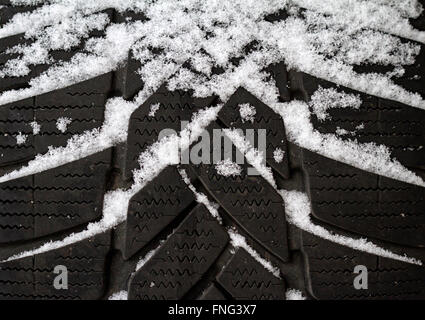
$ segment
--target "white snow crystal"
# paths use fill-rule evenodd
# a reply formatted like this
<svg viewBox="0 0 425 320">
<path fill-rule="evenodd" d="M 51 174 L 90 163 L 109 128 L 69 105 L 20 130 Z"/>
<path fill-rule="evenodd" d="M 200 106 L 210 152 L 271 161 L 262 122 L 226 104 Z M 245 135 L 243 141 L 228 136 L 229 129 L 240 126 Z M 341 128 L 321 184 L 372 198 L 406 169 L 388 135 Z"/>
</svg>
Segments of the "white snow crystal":
<svg viewBox="0 0 425 320">
<path fill-rule="evenodd" d="M 337 135 L 342 136 L 349 134 L 350 132 L 345 129 L 343 129 L 339 127 L 338 126 L 335 132 Z"/>
<path fill-rule="evenodd" d="M 215 168 L 218 174 L 219 174 L 226 177 L 233 176 L 237 176 L 241 174 L 242 169 L 237 163 L 233 162 L 229 159 L 219 161 L 216 165 Z"/>
<path fill-rule="evenodd" d="M 150 107 L 149 117 L 154 117 L 156 112 L 158 111 L 160 107 L 160 103 L 155 103 L 157 104 L 152 104 Z"/>
<path fill-rule="evenodd" d="M 356 126 L 356 130 L 363 130 L 365 127 L 364 123 L 359 124 L 361 125 Z"/>
<path fill-rule="evenodd" d="M 34 121 L 30 123 L 31 126 L 33 131 L 33 135 L 35 135 L 39 134 L 40 130 L 41 130 L 41 126 L 35 121 Z"/>
<path fill-rule="evenodd" d="M 243 122 L 254 122 L 256 113 L 256 111 L 255 107 L 247 103 L 239 105 L 239 110 L 242 121 Z"/>
<path fill-rule="evenodd" d="M 27 135 L 23 134 L 21 133 L 23 132 L 19 132 L 17 136 L 16 137 L 16 141 L 18 145 L 24 144 L 26 141 L 28 137 Z"/>
<path fill-rule="evenodd" d="M 276 148 L 273 153 L 274 161 L 275 159 L 276 163 L 281 163 L 283 161 L 285 154 L 285 152 L 280 148 Z"/>
<path fill-rule="evenodd" d="M 56 127 L 60 132 L 65 133 L 67 130 L 68 125 L 72 122 L 72 119 L 65 117 L 60 117 L 62 118 L 58 118 L 56 123 Z"/>
</svg>

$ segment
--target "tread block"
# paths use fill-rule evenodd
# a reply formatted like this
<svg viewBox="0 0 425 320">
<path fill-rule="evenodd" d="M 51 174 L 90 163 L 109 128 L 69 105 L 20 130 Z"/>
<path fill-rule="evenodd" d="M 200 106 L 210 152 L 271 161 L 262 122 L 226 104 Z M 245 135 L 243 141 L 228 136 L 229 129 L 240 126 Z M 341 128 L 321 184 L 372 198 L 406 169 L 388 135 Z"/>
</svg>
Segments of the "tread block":
<svg viewBox="0 0 425 320">
<path fill-rule="evenodd" d="M 286 291 L 284 281 L 274 276 L 244 250 L 239 248 L 237 252 L 233 256 L 217 277 L 217 280 L 223 288 L 232 295 L 232 297 L 238 300 L 284 300 Z"/>
<path fill-rule="evenodd" d="M 405 245 L 418 246 L 425 246 L 425 188 L 379 176 L 321 156 L 304 149 L 303 167 L 306 171 L 308 176 L 308 187 L 313 209 L 313 214 L 315 218 L 359 234 Z"/>
<path fill-rule="evenodd" d="M 77 134 L 81 134 L 88 130 L 101 127 L 104 119 L 104 108 L 111 81 L 111 74 L 106 74 L 72 86 L 20 101 L 0 106 L 0 127 L 2 134 L 0 138 L 0 165 L 6 165 L 11 163 L 33 159 L 38 154 L 45 154 L 50 146 L 58 147 L 66 145 L 68 139 Z M 58 118 L 67 118 L 71 121 L 67 126 L 65 132 L 60 131 L 57 127 Z M 18 144 L 16 138 L 19 133 L 27 136 L 25 143 Z M 32 124 L 34 120 L 40 127 L 39 133 L 34 135 Z"/>
<path fill-rule="evenodd" d="M 316 78 L 306 74 L 302 74 L 304 85 L 304 89 L 308 100 L 320 86 L 325 89 L 336 89 L 338 92 L 357 95 L 361 98 L 362 103 L 359 109 L 347 108 L 337 108 L 328 110 L 329 118 L 323 121 L 318 120 L 312 113 L 312 120 L 314 128 L 322 133 L 330 133 L 334 134 L 338 128 L 346 130 L 356 134 L 343 136 L 343 138 L 351 138 L 363 143 L 374 142 L 378 144 L 383 144 L 389 147 L 394 157 L 407 167 L 419 167 L 425 165 L 425 150 L 424 146 L 425 136 L 425 111 L 393 101 L 387 100 L 372 96 L 337 85 L 327 81 Z"/>
<path fill-rule="evenodd" d="M 229 239 L 228 235 L 215 219 L 211 215 L 203 205 L 198 205 L 182 223 L 177 229 L 164 243 L 147 263 L 140 268 L 130 281 L 129 290 L 129 299 L 156 300 L 173 300 L 182 298 L 189 290 L 193 286 L 200 280 L 202 276 L 214 262 L 225 247 Z"/>
<path fill-rule="evenodd" d="M 289 177 L 288 161 L 287 156 L 287 142 L 284 124 L 282 118 L 266 105 L 250 93 L 245 88 L 239 88 L 228 101 L 221 110 L 218 117 L 227 127 L 241 129 L 245 132 L 247 129 L 262 130 L 266 130 L 266 160 L 269 165 L 285 178 Z M 241 115 L 240 108 L 247 105 L 254 108 L 255 115 L 252 115 L 250 120 L 244 119 Z M 283 158 L 277 163 L 273 154 L 277 149 L 283 151 Z"/>
<path fill-rule="evenodd" d="M 105 285 L 105 259 L 110 247 L 110 233 L 108 232 L 85 240 L 54 250 L 32 256 L 6 262 L 0 262 L 0 299 L 16 300 L 55 300 L 64 299 L 69 300 L 73 299 L 77 300 L 82 299 L 98 299 L 103 296 Z M 60 273 L 54 273 L 55 267 L 60 265 L 67 267 L 68 279 L 68 289 L 56 289 L 54 286 L 54 280 Z"/>
<path fill-rule="evenodd" d="M 381 299 L 385 300 L 392 299 L 425 299 L 425 276 L 424 267 L 377 256 L 356 250 L 324 240 L 308 233 L 303 232 L 302 238 L 307 267 L 309 274 L 312 293 L 317 299 L 332 299 L 345 300 L 368 299 L 374 300 Z M 356 290 L 353 284 L 355 277 L 359 275 L 354 273 L 354 269 L 358 264 L 366 267 L 368 271 L 368 289 Z"/>
<path fill-rule="evenodd" d="M 188 208 L 195 200 L 193 193 L 187 186 L 180 176 L 175 166 L 170 166 L 162 171 L 158 176 L 138 193 L 130 199 L 126 225 L 126 244 L 124 252 L 124 257 L 129 258 L 150 241 L 180 214 L 184 210 Z"/>
<path fill-rule="evenodd" d="M 220 175 L 216 168 L 214 163 L 210 164 L 206 163 L 196 164 L 192 164 L 190 167 L 211 195 L 229 215 L 233 217 L 252 237 L 278 257 L 285 261 L 289 256 L 287 244 L 287 235 L 285 214 L 283 201 L 281 197 L 267 181 L 261 175 L 249 175 L 248 168 L 248 163 L 245 158 L 242 164 L 238 164 L 241 169 L 241 174 L 233 176 L 224 176 Z M 213 135 L 213 130 L 220 128 L 215 123 L 206 128 L 211 138 Z M 220 146 L 211 145 L 209 152 Z M 213 159 L 212 154 L 208 159 Z M 233 161 L 238 159 L 238 155 Z M 210 139 L 213 145 L 213 139 Z M 222 148 L 226 143 L 224 141 Z M 224 157 L 224 153 L 220 154 Z"/>
<path fill-rule="evenodd" d="M 173 130 L 176 132 L 180 132 L 184 123 L 190 121 L 194 113 L 213 104 L 217 97 L 199 98 L 194 98 L 191 92 L 182 91 L 180 90 L 171 92 L 167 90 L 165 83 L 164 85 L 133 113 L 130 119 L 129 130 L 129 134 L 127 142 L 126 175 L 127 179 L 131 179 L 133 170 L 139 168 L 138 160 L 140 153 L 150 145 L 157 141 L 162 130 Z M 152 116 L 153 106 L 159 107 Z"/>
<path fill-rule="evenodd" d="M 103 152 L 53 169 L 29 176 L 5 182 L 0 184 L 0 244 L 12 241 L 32 239 L 76 226 L 96 219 L 101 216 L 103 207 L 103 197 L 106 186 L 106 177 L 110 166 L 111 150 L 107 150 Z"/>
</svg>

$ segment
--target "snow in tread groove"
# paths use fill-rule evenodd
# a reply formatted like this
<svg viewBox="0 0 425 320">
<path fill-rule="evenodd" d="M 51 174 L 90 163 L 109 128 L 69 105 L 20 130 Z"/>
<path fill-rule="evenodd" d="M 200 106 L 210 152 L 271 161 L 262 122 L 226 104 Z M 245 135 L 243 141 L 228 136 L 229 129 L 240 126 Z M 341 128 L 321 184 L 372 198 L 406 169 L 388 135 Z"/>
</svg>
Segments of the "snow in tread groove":
<svg viewBox="0 0 425 320">
<path fill-rule="evenodd" d="M 34 39 L 36 44 L 46 44 L 48 51 L 74 45 L 86 37 L 90 30 L 105 29 L 105 36 L 88 39 L 85 46 L 87 53 L 78 53 L 68 62 L 55 64 L 43 74 L 31 80 L 27 89 L 6 91 L 0 95 L 0 103 L 3 104 L 57 89 L 117 69 L 126 59 L 130 49 L 143 64 L 139 72 L 146 86 L 131 103 L 119 98 L 111 98 L 106 105 L 105 123 L 102 127 L 71 138 L 66 147 L 51 149 L 47 154 L 38 156 L 25 167 L 0 178 L 4 181 L 50 169 L 106 149 L 126 140 L 128 120 L 132 112 L 168 78 L 170 89 L 193 89 L 197 96 L 217 94 L 225 101 L 241 85 L 256 95 L 281 115 L 285 123 L 289 139 L 302 147 L 371 172 L 423 186 L 423 180 L 390 158 L 389 150 L 383 146 L 345 142 L 332 135 L 323 135 L 312 129 L 308 105 L 302 102 L 279 103 L 275 83 L 262 71 L 267 65 L 284 60 L 288 66 L 360 91 L 395 100 L 423 109 L 425 104 L 420 96 L 406 91 L 392 82 L 391 77 L 374 74 L 356 74 L 351 66 L 363 62 L 372 61 L 400 68 L 413 62 L 418 50 L 417 44 L 400 45 L 398 39 L 379 31 L 390 32 L 425 43 L 423 33 L 412 29 L 406 19 L 418 16 L 422 9 L 410 0 L 385 2 L 380 0 L 371 1 L 371 6 L 362 1 L 350 1 L 351 6 L 330 6 L 334 1 L 322 1 L 320 6 L 314 1 L 269 1 L 260 4 L 256 1 L 210 1 L 200 8 L 199 2 L 187 0 L 171 4 L 165 1 L 106 0 L 108 1 L 50 0 L 32 13 L 17 14 L 12 20 L 0 29 L 0 38 L 25 31 L 26 37 Z M 104 215 L 101 221 L 89 225 L 86 231 L 68 237 L 60 242 L 61 246 L 83 239 L 113 227 L 124 221 L 129 199 L 170 162 L 156 161 L 169 151 L 169 147 L 187 140 L 188 132 L 182 132 L 179 137 L 171 137 L 153 146 L 140 157 L 141 169 L 135 172 L 136 183 L 128 190 L 109 191 L 105 197 Z M 97 13 L 109 7 L 122 11 L 130 9 L 143 12 L 150 20 L 106 25 L 106 16 Z M 22 59 L 14 62 L 18 73 L 25 74 L 28 67 L 46 60 L 46 52 L 30 46 L 13 49 L 22 53 Z M 302 18 L 296 7 L 291 7 L 291 15 L 287 20 L 271 23 L 264 21 L 264 16 L 294 4 L 310 9 Z M 245 46 L 255 41 L 259 43 L 238 66 L 232 66 L 230 59 L 241 54 Z M 48 25 L 53 36 L 61 32 L 69 38 L 68 42 L 60 42 L 41 31 Z M 72 18 L 78 13 L 82 21 L 82 29 L 74 28 Z M 397 28 L 382 31 L 383 21 L 397 23 Z M 222 66 L 226 71 L 220 75 L 211 75 L 212 66 Z M 165 51 L 156 57 L 148 48 L 153 44 Z M 378 25 L 374 15 L 356 15 L 366 7 L 380 19 Z M 373 38 L 374 46 L 370 53 L 361 45 Z M 328 40 L 339 38 L 340 51 L 329 45 Z M 38 249 L 33 252 L 43 252 L 58 246 L 58 242 Z M 13 0 L 19 4 L 33 4 L 42 2 L 33 0 Z M 188 60 L 198 74 L 181 66 Z M 206 39 L 203 29 L 213 33 L 214 37 Z M 61 25 L 62 21 L 68 21 L 68 29 Z M 340 23 L 342 15 L 349 23 Z M 326 26 L 327 34 L 317 26 Z M 368 86 L 371 81 L 376 84 L 372 87 Z M 207 54 L 199 52 L 202 47 Z M 220 22 L 216 28 L 213 22 Z M 2 72 L 12 72 L 6 68 Z"/>
<path fill-rule="evenodd" d="M 306 231 L 319 237 L 354 249 L 370 253 L 376 255 L 418 265 L 422 265 L 422 261 L 413 258 L 397 254 L 378 246 L 364 238 L 358 239 L 347 237 L 332 233 L 325 228 L 321 226 L 314 224 L 311 218 L 311 205 L 307 194 L 297 191 L 278 190 L 277 185 L 272 175 L 263 164 L 264 163 L 263 154 L 260 152 L 256 152 L 255 148 L 251 147 L 248 142 L 241 137 L 236 130 L 227 130 L 225 132 L 240 151 L 245 155 L 248 162 L 270 183 L 282 197 L 285 204 L 285 212 L 288 222 L 296 226 L 301 229 Z"/>
<path fill-rule="evenodd" d="M 219 205 L 216 203 L 211 202 L 205 194 L 200 192 L 194 187 L 189 178 L 185 170 L 183 169 L 179 169 L 179 173 L 183 180 L 188 186 L 189 188 L 195 196 L 196 201 L 199 203 L 204 205 L 208 210 L 211 215 L 221 224 L 222 224 L 222 219 L 218 211 Z"/>
<path fill-rule="evenodd" d="M 241 235 L 235 230 L 229 227 L 227 231 L 231 241 L 232 246 L 236 248 L 243 248 L 258 262 L 267 270 L 271 273 L 276 277 L 280 279 L 280 271 L 278 267 L 272 265 L 272 263 L 264 258 L 247 243 L 245 237 Z M 217 209 L 218 209 L 219 205 L 210 201 L 206 195 L 197 191 L 196 189 L 190 181 L 185 170 L 181 169 L 180 168 L 179 172 L 183 180 L 189 187 L 195 196 L 197 202 L 204 205 L 212 216 L 214 218 L 222 225 L 222 219 Z M 146 260 L 144 257 L 142 261 Z"/>
</svg>

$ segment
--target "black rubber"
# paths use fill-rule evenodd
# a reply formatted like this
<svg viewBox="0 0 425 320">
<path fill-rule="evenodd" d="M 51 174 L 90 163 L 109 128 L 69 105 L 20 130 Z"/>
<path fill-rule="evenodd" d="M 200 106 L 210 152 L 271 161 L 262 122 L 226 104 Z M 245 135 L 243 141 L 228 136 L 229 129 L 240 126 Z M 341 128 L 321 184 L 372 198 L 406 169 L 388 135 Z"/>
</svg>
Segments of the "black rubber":
<svg viewBox="0 0 425 320">
<path fill-rule="evenodd" d="M 297 289 L 308 299 L 425 299 L 425 270 L 422 266 L 380 257 L 320 238 L 289 223 L 287 206 L 278 192 L 263 176 L 248 174 L 249 164 L 245 158 L 240 175 L 226 177 L 218 174 L 214 163 L 187 163 L 167 167 L 130 199 L 125 221 L 113 229 L 33 255 L 6 261 L 10 257 L 85 230 L 89 223 L 101 221 L 105 194 L 112 190 L 131 187 L 140 154 L 157 141 L 163 129 L 182 130 L 181 121 L 189 121 L 198 110 L 222 103 L 218 97 L 196 98 L 192 92 L 168 91 L 166 82 L 131 115 L 126 143 L 46 171 L 0 183 L 0 299 L 106 299 L 120 290 L 127 290 L 129 299 L 270 299 L 285 300 L 287 289 Z M 212 138 L 214 129 L 266 129 L 266 161 L 279 189 L 302 191 L 308 195 L 311 203 L 313 223 L 335 234 L 358 239 L 365 238 L 390 251 L 425 261 L 425 188 L 370 173 L 301 148 L 288 141 L 282 117 L 249 91 L 240 87 L 224 104 L 217 118 L 206 129 Z M 46 153 L 50 147 L 63 147 L 70 137 L 103 126 L 106 100 L 116 95 L 130 100 L 145 86 L 137 73 L 140 65 L 130 51 L 127 63 L 118 70 L 65 88 L 0 106 L 0 171 L 2 175 L 25 165 L 37 155 Z M 392 150 L 391 156 L 420 176 L 425 176 L 425 111 L 396 102 L 365 94 L 285 67 L 282 61 L 265 69 L 278 88 L 281 102 L 300 100 L 307 102 L 318 88 L 333 88 L 340 92 L 359 95 L 363 102 L 359 109 L 342 108 L 329 110 L 330 118 L 322 121 L 312 114 L 313 127 L 321 133 L 335 133 L 338 128 L 352 131 L 364 124 L 354 135 L 341 138 L 386 145 Z M 411 74 L 423 75 L 423 48 L 416 65 L 407 68 L 406 76 L 397 80 L 405 89 L 425 95 L 423 81 L 412 81 Z M 25 78 L 0 78 L 0 92 L 26 87 L 31 79 L 49 66 L 37 66 Z M 353 284 L 356 265 L 365 265 L 369 272 L 369 290 L 356 290 Z M 0 65 L 13 57 L 4 53 L 6 48 L 29 41 L 19 35 L 0 39 Z M 69 273 L 69 289 L 55 289 L 53 283 L 56 265 L 65 265 Z M 216 205 L 219 220 L 202 204 L 183 178 L 185 173 L 196 190 Z M 142 14 L 107 11 L 112 21 L 121 22 L 127 19 L 146 19 Z M 240 117 L 239 105 L 247 103 L 256 108 L 254 121 L 245 121 Z M 55 128 L 59 117 L 68 117 L 73 120 L 64 133 Z M 231 237 L 232 233 L 242 235 L 251 249 L 236 246 Z M 1 20 L 11 18 L 16 10 L 7 4 L 0 9 Z M 57 52 L 56 60 L 68 60 L 80 47 L 67 52 Z M 360 66 L 358 72 L 388 72 L 375 66 Z M 270 22 L 286 19 L 286 12 L 280 12 L 265 19 Z M 28 135 L 26 143 L 18 145 L 15 138 L 18 133 Z M 275 161 L 274 152 L 278 148 L 285 152 L 282 162 Z M 31 121 L 41 124 L 41 131 L 34 136 Z M 159 109 L 153 116 L 149 115 L 151 106 L 159 103 Z M 244 157 L 233 145 L 232 157 Z M 254 258 L 248 250 L 255 250 L 263 260 Z M 268 261 L 276 270 L 267 269 L 263 261 Z M 212 160 L 214 144 L 206 155 Z M 413 22 L 423 28 L 423 18 Z M 188 149 L 197 151 L 196 146 L 201 138 Z M 18 10 L 34 10 L 27 7 Z"/>
</svg>

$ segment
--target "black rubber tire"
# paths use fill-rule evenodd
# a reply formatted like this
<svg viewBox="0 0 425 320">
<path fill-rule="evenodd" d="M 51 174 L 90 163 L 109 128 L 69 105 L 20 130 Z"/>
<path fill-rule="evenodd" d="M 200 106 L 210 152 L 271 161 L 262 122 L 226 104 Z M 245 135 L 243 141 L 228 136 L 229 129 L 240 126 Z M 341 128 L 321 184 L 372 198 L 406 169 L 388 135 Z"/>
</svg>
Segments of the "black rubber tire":
<svg viewBox="0 0 425 320">
<path fill-rule="evenodd" d="M 213 164 L 186 164 L 166 168 L 130 200 L 126 221 L 112 230 L 66 246 L 28 257 L 0 263 L 0 299 L 104 299 L 121 290 L 127 291 L 130 299 L 285 299 L 286 289 L 295 288 L 309 299 L 425 299 L 425 267 L 377 256 L 334 243 L 311 234 L 288 223 L 282 198 L 264 177 L 247 175 L 248 166 L 244 164 L 241 176 L 224 177 L 217 174 Z M 282 118 L 250 92 L 240 88 L 231 96 L 207 131 L 218 128 L 267 129 L 267 165 L 271 168 L 279 189 L 305 191 L 310 198 L 314 223 L 338 234 L 358 238 L 365 237 L 394 252 L 425 260 L 425 188 L 376 175 L 316 154 L 288 142 Z M 158 140 L 159 131 L 166 128 L 180 130 L 181 120 L 189 121 L 196 110 L 219 103 L 218 97 L 194 98 L 190 92 L 168 91 L 165 84 L 131 115 L 127 143 L 53 169 L 0 184 L 0 260 L 85 229 L 87 224 L 101 219 L 104 196 L 107 191 L 130 186 L 134 169 L 138 168 L 138 158 L 141 151 Z M 49 146 L 64 146 L 71 136 L 103 125 L 106 98 L 118 95 L 130 100 L 144 85 L 136 73 L 140 65 L 130 54 L 127 64 L 118 70 L 63 89 L 0 106 L 0 173 L 4 174 L 24 165 L 38 154 L 47 152 Z M 312 118 L 315 129 L 323 133 L 333 133 L 338 126 L 349 131 L 364 122 L 365 127 L 357 138 L 361 142 L 374 142 L 392 147 L 392 156 L 421 177 L 425 174 L 425 111 L 355 91 L 309 75 L 289 70 L 281 63 L 266 68 L 278 85 L 281 101 L 300 99 L 307 101 L 319 86 L 361 95 L 364 104 L 358 109 L 330 109 L 332 120 L 323 122 Z M 243 235 L 250 246 L 279 269 L 281 276 L 277 277 L 242 248 L 235 248 L 229 238 L 229 229 Z M 222 223 L 212 217 L 205 206 L 197 202 L 194 194 L 183 180 L 179 170 L 185 170 L 196 189 L 218 204 Z M 423 83 L 411 81 L 411 73 L 417 73 L 425 58 L 423 45 L 419 59 L 398 83 L 407 89 L 425 95 Z M 36 67 L 28 77 L 0 79 L 0 91 L 25 87 L 29 80 L 43 70 Z M 69 290 L 58 290 L 53 286 L 54 268 L 64 264 L 69 272 Z M 369 271 L 369 290 L 356 290 L 353 285 L 356 265 L 365 265 Z M 236 106 L 247 102 L 257 109 L 255 122 L 243 122 Z M 69 116 L 73 121 L 65 134 L 55 128 L 56 118 Z M 0 40 L 0 50 L 26 40 L 19 35 Z M 112 20 L 123 21 L 127 15 L 140 20 L 144 17 L 133 13 L 121 14 L 110 12 Z M 20 132 L 30 135 L 25 144 L 17 145 L 13 136 Z M 29 123 L 36 119 L 44 129 L 34 137 Z M 273 150 L 281 148 L 286 155 L 280 164 L 274 159 Z M 146 263 L 136 269 L 138 262 L 154 248 L 158 248 Z M 374 66 L 363 66 L 356 71 L 387 72 Z M 151 104 L 162 104 L 154 117 L 148 116 Z M 12 15 L 11 6 L 0 8 L 2 17 Z M 69 59 L 75 51 L 58 53 L 59 59 Z M 0 53 L 0 64 L 11 58 Z M 285 13 L 267 19 L 283 19 Z"/>
</svg>

